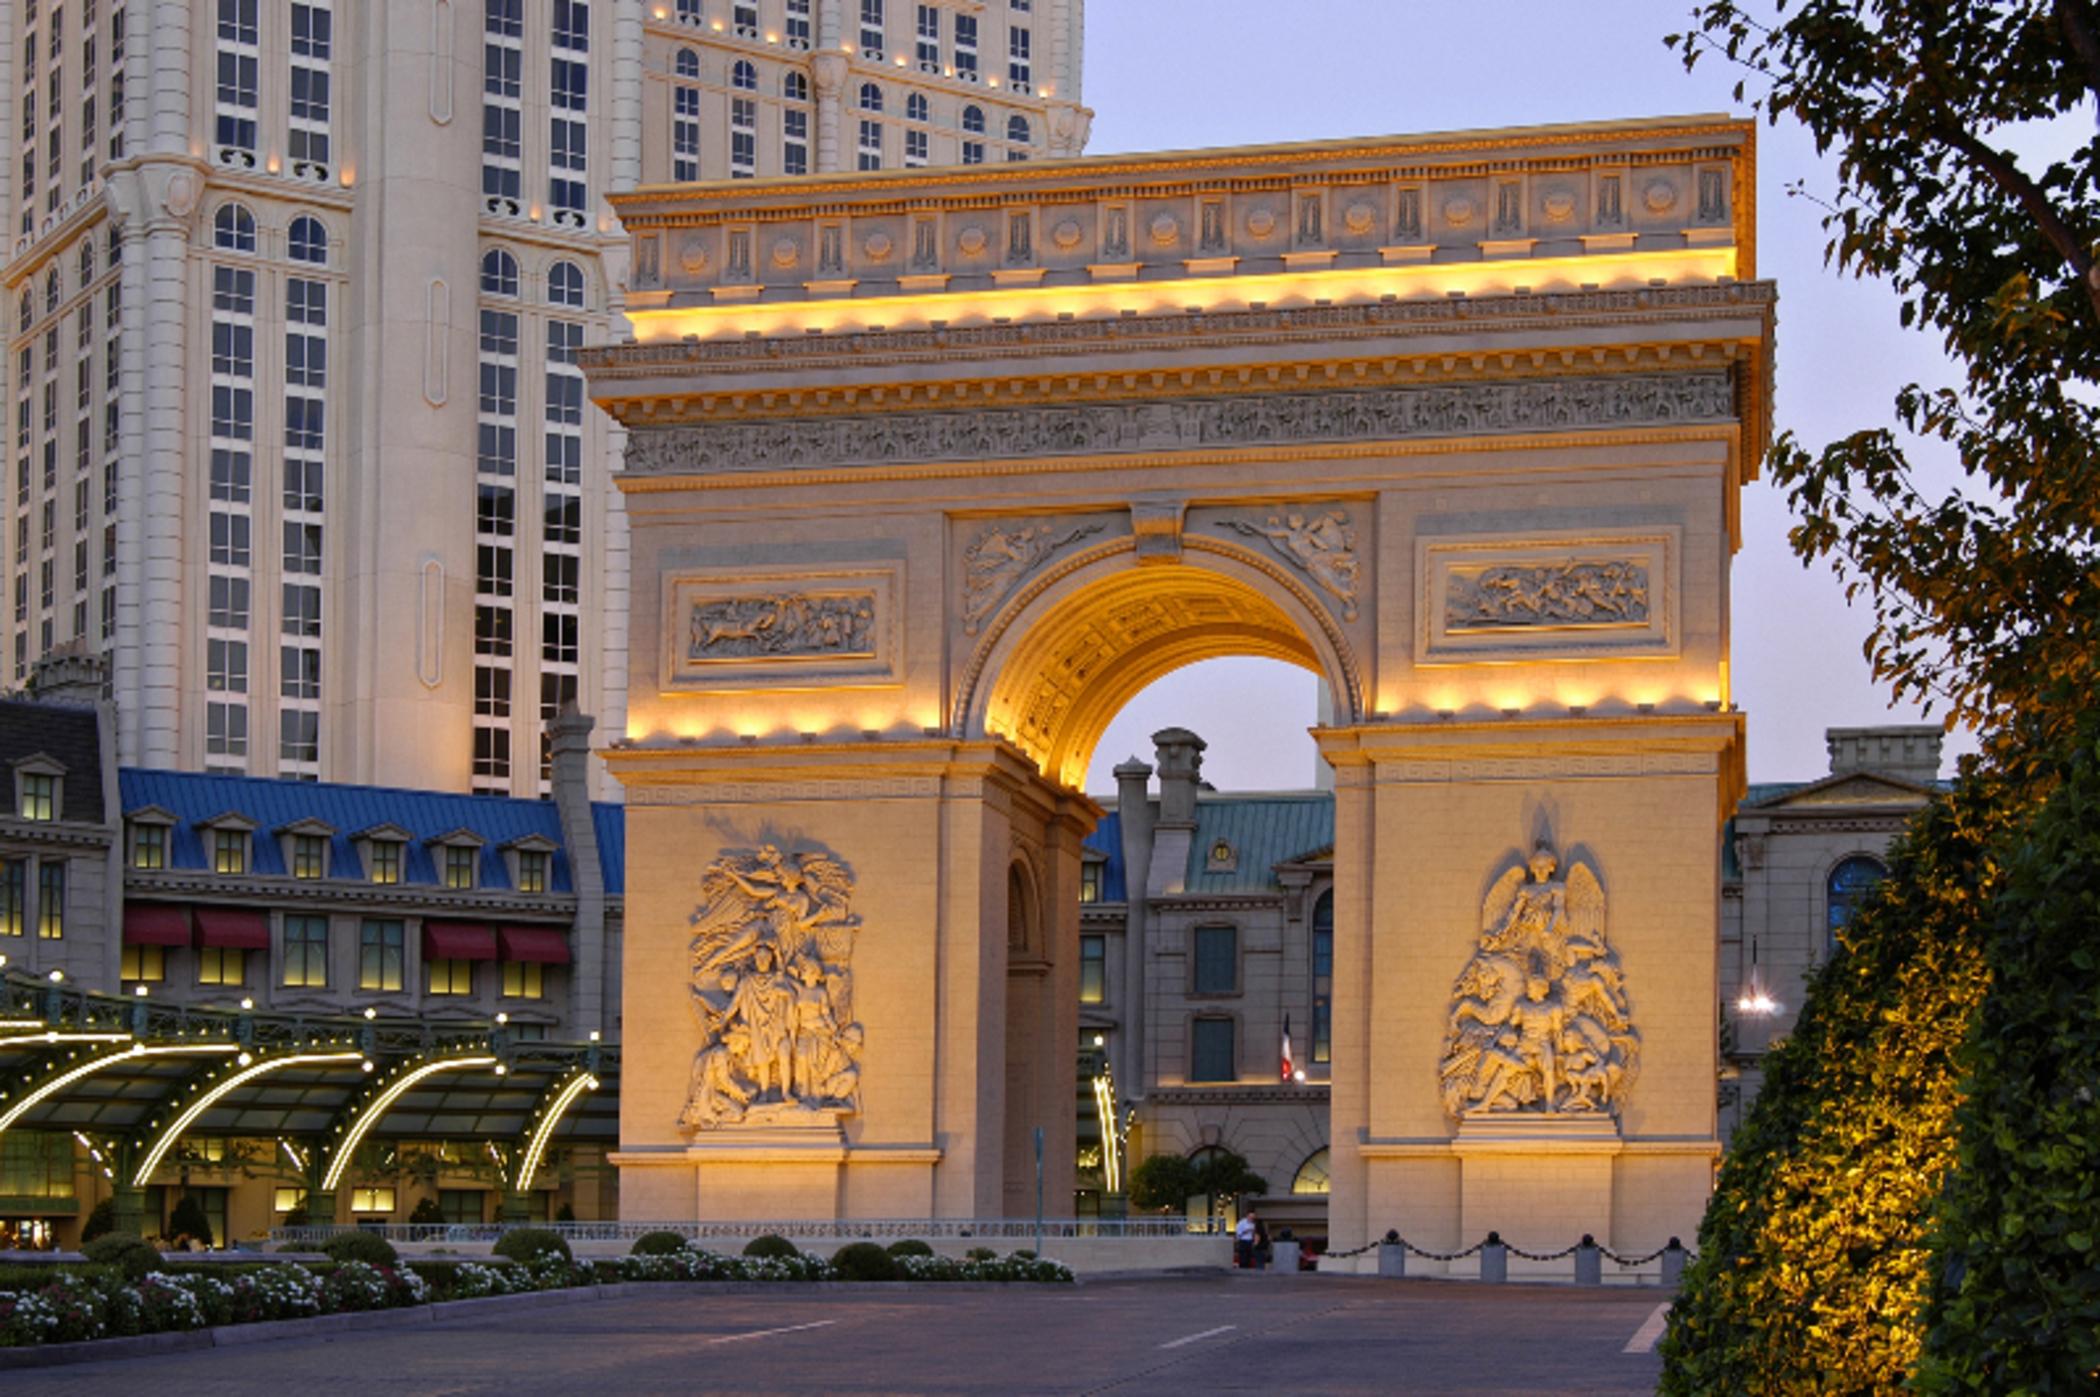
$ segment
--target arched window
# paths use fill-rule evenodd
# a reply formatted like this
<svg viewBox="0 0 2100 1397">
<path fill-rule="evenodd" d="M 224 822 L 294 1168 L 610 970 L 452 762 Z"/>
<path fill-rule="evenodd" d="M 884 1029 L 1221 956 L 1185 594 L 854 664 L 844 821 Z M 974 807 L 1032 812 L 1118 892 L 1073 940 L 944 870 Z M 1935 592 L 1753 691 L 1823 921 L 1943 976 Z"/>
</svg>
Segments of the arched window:
<svg viewBox="0 0 2100 1397">
<path fill-rule="evenodd" d="M 19 299 L 19 330 L 26 333 L 31 327 L 35 318 L 35 302 L 33 292 L 25 288 Z"/>
<path fill-rule="evenodd" d="M 515 258 L 504 249 L 494 248 L 485 253 L 481 265 L 481 292 L 492 295 L 515 297 L 519 290 L 519 269 Z"/>
<path fill-rule="evenodd" d="M 782 94 L 787 100 L 805 102 L 809 100 L 808 80 L 802 73 L 791 71 L 784 76 L 782 87 Z"/>
<path fill-rule="evenodd" d="M 757 76 L 755 66 L 748 61 L 740 60 L 734 66 L 732 72 L 732 86 L 738 90 L 757 91 Z"/>
<path fill-rule="evenodd" d="M 1305 1159 L 1293 1177 L 1290 1192 L 1299 1195 L 1326 1195 L 1330 1192 L 1329 1149 L 1323 1146 Z"/>
<path fill-rule="evenodd" d="M 1854 855 L 1843 860 L 1832 870 L 1827 881 L 1827 930 L 1833 946 L 1859 907 L 1886 874 L 1886 868 L 1879 860 L 1865 855 Z"/>
<path fill-rule="evenodd" d="M 1021 145 L 1028 145 L 1032 139 L 1030 124 L 1024 116 L 1016 114 L 1009 118 L 1007 129 L 1007 138 L 1009 142 Z"/>
<path fill-rule="evenodd" d="M 680 49 L 675 57 L 674 64 L 676 75 L 681 78 L 698 79 L 700 75 L 700 64 L 697 54 L 689 49 Z"/>
<path fill-rule="evenodd" d="M 576 264 L 564 260 L 555 262 L 548 273 L 548 298 L 552 304 L 581 309 L 585 304 L 585 285 L 582 271 Z"/>
<path fill-rule="evenodd" d="M 964 106 L 962 114 L 962 127 L 965 132 L 975 134 L 983 134 L 986 129 L 986 118 L 982 109 L 974 105 Z"/>
<path fill-rule="evenodd" d="M 95 273 L 95 247 L 92 239 L 83 239 L 79 250 L 78 265 L 80 283 L 84 287 L 93 280 Z"/>
<path fill-rule="evenodd" d="M 859 93 L 859 104 L 861 109 L 872 112 L 880 112 L 884 110 L 884 99 L 880 86 L 872 82 L 862 84 Z"/>
<path fill-rule="evenodd" d="M 908 119 L 923 122 L 930 120 L 930 104 L 924 94 L 914 92 L 908 95 L 906 113 Z"/>
<path fill-rule="evenodd" d="M 214 245 L 219 248 L 243 252 L 254 252 L 256 245 L 256 232 L 254 217 L 243 205 L 226 203 L 219 208 L 214 217 Z"/>
<path fill-rule="evenodd" d="M 1025 950 L 1035 945 L 1033 910 L 1028 881 L 1020 867 L 1016 865 L 1009 868 L 1008 893 L 1008 946 L 1014 950 Z"/>
<path fill-rule="evenodd" d="M 326 230 L 318 219 L 303 215 L 293 220 L 289 230 L 288 249 L 291 259 L 318 265 L 326 263 L 328 255 L 328 240 Z"/>
<path fill-rule="evenodd" d="M 58 270 L 54 267 L 47 275 L 45 283 L 45 313 L 54 312 L 58 307 L 61 297 L 61 282 Z"/>
</svg>

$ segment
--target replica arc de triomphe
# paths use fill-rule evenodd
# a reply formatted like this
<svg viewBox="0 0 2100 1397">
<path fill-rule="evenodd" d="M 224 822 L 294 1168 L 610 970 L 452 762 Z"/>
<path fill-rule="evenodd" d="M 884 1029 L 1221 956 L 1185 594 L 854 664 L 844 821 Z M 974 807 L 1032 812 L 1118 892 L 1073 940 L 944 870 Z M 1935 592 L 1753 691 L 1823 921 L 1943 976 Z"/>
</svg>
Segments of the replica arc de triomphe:
<svg viewBox="0 0 2100 1397">
<path fill-rule="evenodd" d="M 1054 1216 L 1073 1178 L 1079 847 L 1101 812 L 1078 788 L 1104 725 L 1144 685 L 1196 659 L 1257 654 L 1303 665 L 1328 683 L 1334 718 L 1315 733 L 1336 782 L 1331 1247 L 1349 1248 L 1393 1226 L 1423 1246 L 1468 1244 L 1493 1227 L 1517 1245 L 1561 1247 L 1585 1232 L 1625 1249 L 1692 1234 L 1716 1149 L 1718 829 L 1742 789 L 1742 722 L 1729 700 L 1729 575 L 1739 496 L 1766 439 L 1774 288 L 1754 279 L 1754 133 L 1740 120 L 1695 118 L 650 189 L 616 200 L 633 248 L 627 304 L 637 341 L 588 355 L 592 395 L 626 427 L 632 592 L 627 726 L 604 753 L 628 794 L 620 1209 L 633 1218 L 1008 1217 L 1033 1212 L 1036 1127 Z M 1142 1022 L 1160 1064 L 1184 1060 L 1186 1023 Z M 1242 1078 L 1269 1080 L 1269 1046 L 1242 1043 Z"/>
</svg>

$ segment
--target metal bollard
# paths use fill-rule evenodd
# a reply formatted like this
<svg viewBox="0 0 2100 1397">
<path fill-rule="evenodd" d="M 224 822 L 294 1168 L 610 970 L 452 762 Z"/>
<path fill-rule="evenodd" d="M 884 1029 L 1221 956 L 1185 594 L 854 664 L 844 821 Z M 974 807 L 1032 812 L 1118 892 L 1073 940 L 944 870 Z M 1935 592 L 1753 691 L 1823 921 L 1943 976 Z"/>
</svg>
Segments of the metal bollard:
<svg viewBox="0 0 2100 1397">
<path fill-rule="evenodd" d="M 1491 1231 L 1481 1249 L 1480 1280 L 1489 1283 L 1507 1283 L 1507 1247 L 1496 1232 Z"/>
<path fill-rule="evenodd" d="M 1378 1275 L 1383 1278 L 1404 1278 L 1406 1274 L 1406 1248 L 1394 1231 L 1389 1231 L 1378 1245 Z"/>
<path fill-rule="evenodd" d="M 1601 1253 L 1592 1235 L 1585 1233 L 1574 1254 L 1574 1282 L 1579 1285 L 1601 1285 Z"/>
<path fill-rule="evenodd" d="M 1686 1262 L 1686 1252 L 1678 1238 L 1674 1236 L 1669 1238 L 1661 1257 L 1661 1285 L 1667 1289 L 1675 1289 L 1680 1286 Z"/>
</svg>

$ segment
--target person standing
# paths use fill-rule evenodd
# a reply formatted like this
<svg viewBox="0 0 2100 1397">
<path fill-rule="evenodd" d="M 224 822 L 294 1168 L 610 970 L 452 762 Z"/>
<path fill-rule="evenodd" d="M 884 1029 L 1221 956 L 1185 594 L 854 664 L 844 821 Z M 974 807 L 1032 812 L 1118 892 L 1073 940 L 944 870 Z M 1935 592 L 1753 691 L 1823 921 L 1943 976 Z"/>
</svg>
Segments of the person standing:
<svg viewBox="0 0 2100 1397">
<path fill-rule="evenodd" d="M 1251 1210 L 1241 1216 L 1235 1228 L 1235 1264 L 1240 1269 L 1251 1269 L 1253 1265 L 1258 1222 L 1255 1214 Z"/>
</svg>

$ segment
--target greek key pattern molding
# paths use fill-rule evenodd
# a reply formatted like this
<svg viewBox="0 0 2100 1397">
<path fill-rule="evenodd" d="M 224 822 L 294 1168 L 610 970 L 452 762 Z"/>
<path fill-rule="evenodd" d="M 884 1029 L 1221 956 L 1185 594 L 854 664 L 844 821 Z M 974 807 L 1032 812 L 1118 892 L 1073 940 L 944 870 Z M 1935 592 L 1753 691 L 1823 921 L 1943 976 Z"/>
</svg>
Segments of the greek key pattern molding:
<svg viewBox="0 0 2100 1397">
<path fill-rule="evenodd" d="M 629 439 L 625 469 L 631 473 L 678 474 L 1003 457 L 1025 442 L 1034 457 L 1362 439 L 1396 439 L 1728 420 L 1735 416 L 1734 385 L 1726 370 L 1395 388 L 1363 392 L 1280 394 L 1173 402 L 945 413 L 918 413 L 635 429 Z"/>
</svg>

